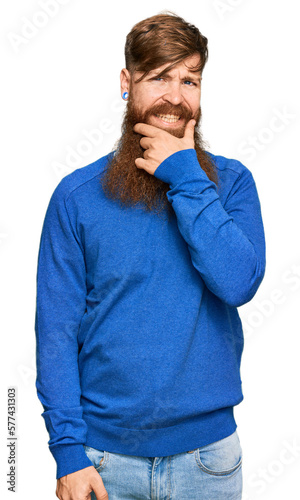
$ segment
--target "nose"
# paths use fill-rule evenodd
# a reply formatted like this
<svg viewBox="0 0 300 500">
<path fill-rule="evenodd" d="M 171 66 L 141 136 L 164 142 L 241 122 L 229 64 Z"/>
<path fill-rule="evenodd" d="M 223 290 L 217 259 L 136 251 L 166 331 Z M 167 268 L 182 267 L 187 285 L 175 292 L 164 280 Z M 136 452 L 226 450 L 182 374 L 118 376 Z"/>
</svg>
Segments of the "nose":
<svg viewBox="0 0 300 500">
<path fill-rule="evenodd" d="M 168 83 L 168 88 L 166 92 L 163 97 L 164 100 L 174 105 L 177 105 L 183 102 L 182 87 L 181 82 L 174 82 L 174 81 Z"/>
</svg>

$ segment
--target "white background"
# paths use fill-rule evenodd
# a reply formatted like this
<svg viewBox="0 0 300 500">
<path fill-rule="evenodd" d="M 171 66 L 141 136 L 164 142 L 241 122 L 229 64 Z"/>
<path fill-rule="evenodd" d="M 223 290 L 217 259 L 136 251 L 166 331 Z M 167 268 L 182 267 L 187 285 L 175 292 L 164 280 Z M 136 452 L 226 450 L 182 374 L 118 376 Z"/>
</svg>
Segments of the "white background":
<svg viewBox="0 0 300 500">
<path fill-rule="evenodd" d="M 300 292 L 299 205 L 299 19 L 296 0 L 201 0 L 197 2 L 154 0 L 150 2 L 102 2 L 94 0 L 47 1 L 56 11 L 52 16 L 45 14 L 46 0 L 15 0 L 1 5 L 1 188 L 0 245 L 1 267 L 1 416 L 0 421 L 1 457 L 1 499 L 55 500 L 56 466 L 47 444 L 49 438 L 41 414 L 43 410 L 35 391 L 35 337 L 34 330 L 36 262 L 42 223 L 51 194 L 61 178 L 76 168 L 87 165 L 110 151 L 120 135 L 120 124 L 124 107 L 119 90 L 119 73 L 124 64 L 123 50 L 126 35 L 135 23 L 165 9 L 172 10 L 197 26 L 209 40 L 210 58 L 205 70 L 202 89 L 203 133 L 211 152 L 240 160 L 252 171 L 260 197 L 267 241 L 267 269 L 263 283 L 252 301 L 239 309 L 246 336 L 242 365 L 244 401 L 236 408 L 235 413 L 244 454 L 244 500 L 299 500 L 300 435 L 299 386 L 299 298 Z M 7 390 L 9 386 L 17 386 L 18 414 L 18 467 L 17 494 L 7 492 Z M 87 135 L 98 129 L 98 144 L 88 142 Z"/>
</svg>

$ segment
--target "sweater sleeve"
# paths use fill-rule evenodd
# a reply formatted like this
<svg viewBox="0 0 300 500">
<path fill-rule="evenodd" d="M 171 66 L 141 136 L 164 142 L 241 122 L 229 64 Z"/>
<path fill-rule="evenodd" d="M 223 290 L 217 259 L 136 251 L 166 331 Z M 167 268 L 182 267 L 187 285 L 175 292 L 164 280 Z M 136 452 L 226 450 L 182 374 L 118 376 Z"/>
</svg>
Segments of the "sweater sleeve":
<svg viewBox="0 0 300 500">
<path fill-rule="evenodd" d="M 255 294 L 263 278 L 265 270 L 265 245 L 264 232 L 259 199 L 253 177 L 249 170 L 245 168 L 233 185 L 223 207 L 220 200 L 215 183 L 210 180 L 200 166 L 194 148 L 175 153 L 162 162 L 156 170 L 154 175 L 170 185 L 170 189 L 166 194 L 175 212 L 180 233 L 188 245 L 193 266 L 197 269 L 209 290 L 230 306 L 238 307 L 248 302 Z"/>
<path fill-rule="evenodd" d="M 53 193 L 46 214 L 42 231 L 38 258 L 36 310 L 35 322 L 37 375 L 36 380 L 37 395 L 44 409 L 42 414 L 50 437 L 49 448 L 57 464 L 57 479 L 65 475 L 92 465 L 86 454 L 83 446 L 86 435 L 86 425 L 82 417 L 83 413 L 80 403 L 81 394 L 78 364 L 78 355 L 77 334 L 85 309 L 86 286 L 84 257 L 83 252 L 69 219 L 64 197 L 64 190 L 61 183 Z"/>
</svg>

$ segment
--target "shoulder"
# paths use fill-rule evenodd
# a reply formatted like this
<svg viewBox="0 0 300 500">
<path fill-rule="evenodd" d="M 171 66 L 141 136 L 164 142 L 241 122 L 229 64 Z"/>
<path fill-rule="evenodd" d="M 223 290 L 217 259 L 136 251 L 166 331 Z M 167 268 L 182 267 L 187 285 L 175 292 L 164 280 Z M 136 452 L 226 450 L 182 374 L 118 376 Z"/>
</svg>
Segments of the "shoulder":
<svg viewBox="0 0 300 500">
<path fill-rule="evenodd" d="M 241 192 L 250 187 L 255 188 L 255 182 L 251 172 L 243 163 L 238 160 L 219 155 L 215 155 L 209 152 L 207 152 L 213 161 L 217 171 L 218 179 L 217 191 L 224 205 L 230 196 L 237 192 Z"/>
<path fill-rule="evenodd" d="M 91 182 L 97 179 L 107 163 L 113 155 L 114 153 L 112 152 L 83 167 L 79 168 L 62 178 L 58 185 L 56 187 L 53 193 L 52 198 L 66 203 L 71 195 L 77 192 L 81 188 L 87 185 Z"/>
<path fill-rule="evenodd" d="M 213 161 L 216 167 L 218 172 L 222 177 L 227 176 L 237 177 L 244 176 L 252 176 L 251 171 L 242 163 L 238 160 L 229 158 L 219 155 L 215 155 L 207 151 L 207 153 Z"/>
</svg>

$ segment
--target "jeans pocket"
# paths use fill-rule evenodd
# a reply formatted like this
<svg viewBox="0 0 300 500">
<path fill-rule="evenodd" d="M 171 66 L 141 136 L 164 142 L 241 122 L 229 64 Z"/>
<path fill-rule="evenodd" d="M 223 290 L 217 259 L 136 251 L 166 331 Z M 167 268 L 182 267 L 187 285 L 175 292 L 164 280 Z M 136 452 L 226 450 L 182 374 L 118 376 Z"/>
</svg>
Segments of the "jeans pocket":
<svg viewBox="0 0 300 500">
<path fill-rule="evenodd" d="M 232 475 L 240 469 L 242 464 L 242 450 L 237 432 L 236 430 L 233 434 L 223 439 L 200 448 L 196 449 L 195 457 L 197 464 L 202 470 L 208 474 L 218 476 L 225 476 Z"/>
<path fill-rule="evenodd" d="M 89 446 L 84 445 L 84 449 L 87 456 L 90 459 L 94 466 L 97 471 L 98 472 L 102 471 L 107 464 L 109 460 L 109 452 L 103 450 L 99 450 Z"/>
</svg>

